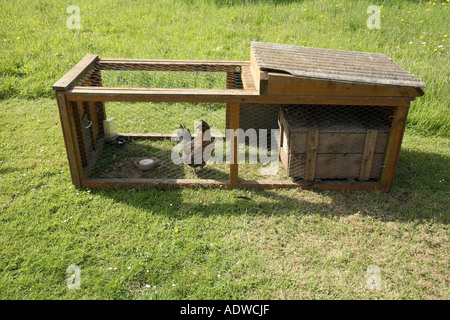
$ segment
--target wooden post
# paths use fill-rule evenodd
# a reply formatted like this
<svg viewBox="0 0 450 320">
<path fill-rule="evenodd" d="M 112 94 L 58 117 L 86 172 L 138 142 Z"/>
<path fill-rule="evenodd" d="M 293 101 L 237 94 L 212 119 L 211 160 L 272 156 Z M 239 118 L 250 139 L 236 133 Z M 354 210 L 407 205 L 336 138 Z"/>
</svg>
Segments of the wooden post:
<svg viewBox="0 0 450 320">
<path fill-rule="evenodd" d="M 73 136 L 72 129 L 70 123 L 70 119 L 71 115 L 68 111 L 68 104 L 63 93 L 59 92 L 56 92 L 56 96 L 57 100 L 61 123 L 65 144 L 69 165 L 71 175 L 73 183 L 76 189 L 81 187 L 81 174 L 77 159 L 77 153 L 75 149 L 75 142 Z"/>
<path fill-rule="evenodd" d="M 232 141 L 230 141 L 233 147 L 230 151 L 232 153 L 230 159 L 232 162 L 230 165 L 230 174 L 229 179 L 231 184 L 238 184 L 238 162 L 239 140 L 239 136 L 240 135 L 236 134 L 232 136 Z M 230 110 L 230 129 L 235 131 L 239 129 L 240 104 L 229 104 Z"/>
<path fill-rule="evenodd" d="M 382 172 L 381 181 L 380 181 L 384 191 L 389 192 L 392 186 L 394 176 L 396 167 L 398 160 L 403 136 L 406 124 L 407 115 L 409 110 L 409 105 L 407 106 L 398 106 L 394 114 L 393 122 L 392 122 L 389 140 L 384 163 L 384 168 Z"/>
</svg>

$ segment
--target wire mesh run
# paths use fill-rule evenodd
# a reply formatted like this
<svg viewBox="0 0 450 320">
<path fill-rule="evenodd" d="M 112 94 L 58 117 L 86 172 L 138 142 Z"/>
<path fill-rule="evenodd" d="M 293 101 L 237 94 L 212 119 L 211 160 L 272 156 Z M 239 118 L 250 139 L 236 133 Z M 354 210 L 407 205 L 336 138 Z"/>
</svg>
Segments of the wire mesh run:
<svg viewBox="0 0 450 320">
<path fill-rule="evenodd" d="M 161 102 L 141 103 L 119 102 L 70 102 L 74 118 L 80 121 L 75 125 L 84 178 L 110 181 L 152 179 L 228 180 L 230 176 L 230 165 L 236 159 L 232 156 L 234 139 L 238 142 L 239 180 L 262 180 L 297 183 L 344 180 L 367 181 L 379 181 L 382 173 L 395 107 L 355 106 L 243 104 L 238 131 L 230 130 L 227 126 L 227 105 L 222 103 L 167 103 Z M 196 150 L 200 150 L 200 162 L 194 157 Z"/>
<path fill-rule="evenodd" d="M 95 86 L 112 87 L 135 88 L 185 88 L 208 89 L 243 89 L 244 85 L 242 77 L 242 66 L 225 64 L 223 65 L 205 62 L 203 63 L 168 63 L 153 61 L 144 62 L 142 61 L 136 62 L 132 60 L 127 62 L 119 62 L 114 59 L 101 59 L 85 72 L 85 73 L 75 84 L 75 86 Z"/>
<path fill-rule="evenodd" d="M 226 109 L 225 104 L 213 103 L 139 103 L 115 102 L 97 103 L 93 102 L 79 103 L 72 102 L 71 105 L 75 116 L 81 119 L 77 133 L 84 173 L 86 177 L 94 179 L 203 179 L 226 180 L 229 176 L 229 167 L 221 153 L 216 156 L 215 150 L 226 149 L 226 143 L 223 135 L 225 131 L 225 117 Z M 207 140 L 204 134 L 206 126 L 208 126 L 209 141 L 200 150 L 209 152 L 208 164 L 197 166 L 195 162 L 190 163 L 186 158 L 191 151 L 186 150 L 198 137 Z M 198 121 L 204 122 L 205 128 L 198 128 Z M 183 131 L 190 135 L 189 140 L 182 135 Z"/>
</svg>

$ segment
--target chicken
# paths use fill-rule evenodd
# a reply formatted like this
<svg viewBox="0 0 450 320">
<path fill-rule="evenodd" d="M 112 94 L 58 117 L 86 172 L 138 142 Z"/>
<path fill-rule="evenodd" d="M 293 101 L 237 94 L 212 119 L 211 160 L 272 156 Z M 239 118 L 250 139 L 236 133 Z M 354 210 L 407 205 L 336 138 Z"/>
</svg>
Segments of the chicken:
<svg viewBox="0 0 450 320">
<path fill-rule="evenodd" d="M 179 130 L 178 136 L 178 140 L 182 143 L 182 158 L 184 163 L 190 166 L 194 169 L 194 175 L 197 175 L 196 167 L 201 169 L 205 166 L 211 155 L 205 155 L 204 152 L 206 147 L 214 143 L 211 138 L 210 126 L 203 120 L 198 121 L 196 128 L 197 132 L 196 137 L 192 139 L 190 131 L 184 125 L 180 125 Z"/>
</svg>

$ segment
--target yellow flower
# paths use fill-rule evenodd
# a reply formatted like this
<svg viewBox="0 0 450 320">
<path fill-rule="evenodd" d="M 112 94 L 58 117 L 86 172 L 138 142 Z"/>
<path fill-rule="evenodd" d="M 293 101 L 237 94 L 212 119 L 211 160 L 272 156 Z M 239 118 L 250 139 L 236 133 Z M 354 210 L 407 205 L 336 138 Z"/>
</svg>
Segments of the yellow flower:
<svg viewBox="0 0 450 320">
<path fill-rule="evenodd" d="M 424 36 L 420 36 L 420 39 L 424 38 L 422 37 Z"/>
<path fill-rule="evenodd" d="M 174 231 L 176 233 L 178 233 L 179 229 L 177 228 L 175 228 Z"/>
<path fill-rule="evenodd" d="M 449 35 L 445 34 L 444 37 L 445 38 Z"/>
<path fill-rule="evenodd" d="M 15 39 L 20 40 L 21 37 L 19 36 Z"/>
</svg>

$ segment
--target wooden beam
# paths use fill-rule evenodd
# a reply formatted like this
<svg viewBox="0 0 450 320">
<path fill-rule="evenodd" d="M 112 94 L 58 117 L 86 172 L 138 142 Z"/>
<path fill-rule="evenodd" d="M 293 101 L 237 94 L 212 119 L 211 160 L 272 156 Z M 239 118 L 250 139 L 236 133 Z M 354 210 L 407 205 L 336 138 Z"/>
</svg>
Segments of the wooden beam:
<svg viewBox="0 0 450 320">
<path fill-rule="evenodd" d="M 110 188 L 151 188 L 155 187 L 168 188 L 190 187 L 197 186 L 217 188 L 240 188 L 244 189 L 248 188 L 255 189 L 291 188 L 329 190 L 381 190 L 382 188 L 380 184 L 376 182 L 357 182 L 351 185 L 344 181 L 322 181 L 319 183 L 302 182 L 284 181 L 262 180 L 242 180 L 237 184 L 232 184 L 226 180 L 196 179 L 84 179 L 82 187 L 87 188 L 109 189 Z"/>
<path fill-rule="evenodd" d="M 212 89 L 180 89 L 176 88 L 168 89 L 152 88 L 154 89 L 142 88 L 122 88 L 100 87 L 74 87 L 67 90 L 67 96 L 70 100 L 93 101 L 123 101 L 185 102 L 251 103 L 266 104 L 320 104 L 343 105 L 351 105 L 406 106 L 411 102 L 410 98 L 388 97 L 367 97 L 333 96 L 313 96 L 301 95 L 297 96 L 279 95 L 275 96 L 271 95 L 261 96 L 255 91 L 239 89 L 228 90 Z"/>
<path fill-rule="evenodd" d="M 177 136 L 172 134 L 150 133 L 118 133 L 119 138 L 120 137 L 138 139 L 161 140 L 170 139 L 174 138 Z M 217 138 L 221 138 L 223 139 L 226 137 L 223 135 L 210 135 L 213 140 Z M 192 134 L 191 137 L 194 138 L 196 137 L 196 134 Z"/>
<path fill-rule="evenodd" d="M 272 95 L 323 95 L 346 96 L 377 96 L 400 97 L 416 97 L 423 94 L 422 90 L 418 91 L 419 88 L 403 86 L 367 84 L 339 81 L 335 81 L 320 79 L 316 79 L 296 77 L 289 74 L 285 74 L 268 72 L 268 85 L 267 94 Z"/>
<path fill-rule="evenodd" d="M 54 90 L 65 90 L 72 86 L 79 79 L 92 67 L 96 64 L 99 55 L 88 54 L 68 72 L 52 86 Z"/>
</svg>

